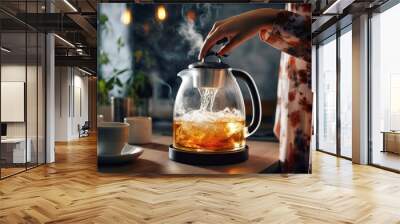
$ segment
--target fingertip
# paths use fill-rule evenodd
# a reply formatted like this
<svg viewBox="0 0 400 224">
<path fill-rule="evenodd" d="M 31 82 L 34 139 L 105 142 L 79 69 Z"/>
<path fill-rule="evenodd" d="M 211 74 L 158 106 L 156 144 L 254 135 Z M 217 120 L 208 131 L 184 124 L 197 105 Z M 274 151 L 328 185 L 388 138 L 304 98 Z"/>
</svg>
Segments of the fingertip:
<svg viewBox="0 0 400 224">
<path fill-rule="evenodd" d="M 201 60 L 203 58 L 204 52 L 204 44 L 200 49 L 198 56 L 198 60 Z"/>
<path fill-rule="evenodd" d="M 207 46 L 205 45 L 201 48 L 198 59 L 200 60 L 204 58 L 206 54 L 209 50 L 210 48 Z"/>
<path fill-rule="evenodd" d="M 231 41 L 220 49 L 217 54 L 219 55 L 217 56 L 222 56 L 228 53 L 234 46 L 234 41 Z"/>
<path fill-rule="evenodd" d="M 225 46 L 224 48 L 221 49 L 217 52 L 218 56 L 222 56 L 226 54 L 228 50 Z"/>
<path fill-rule="evenodd" d="M 202 59 L 204 54 L 204 50 L 202 49 L 201 49 L 198 55 L 198 60 L 201 60 Z"/>
</svg>

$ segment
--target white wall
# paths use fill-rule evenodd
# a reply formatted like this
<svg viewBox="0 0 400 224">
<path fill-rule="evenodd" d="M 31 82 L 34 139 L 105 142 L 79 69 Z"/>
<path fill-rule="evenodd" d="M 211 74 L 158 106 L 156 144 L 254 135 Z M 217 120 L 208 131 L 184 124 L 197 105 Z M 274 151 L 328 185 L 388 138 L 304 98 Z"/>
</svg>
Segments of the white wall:
<svg viewBox="0 0 400 224">
<path fill-rule="evenodd" d="M 56 141 L 67 141 L 79 138 L 78 125 L 83 125 L 85 121 L 88 121 L 88 78 L 81 72 L 78 69 L 70 67 L 56 67 L 56 80 L 55 87 L 56 85 L 55 98 L 55 123 L 56 127 L 55 138 Z"/>
<path fill-rule="evenodd" d="M 29 86 L 36 86 L 36 80 L 32 80 L 31 76 L 36 76 L 36 67 L 32 66 L 28 66 L 16 64 L 6 64 L 1 66 L 1 81 L 6 81 L 4 82 L 11 81 L 26 82 L 25 78 L 26 74 L 26 70 L 27 68 Z M 25 122 L 7 122 L 7 137 L 25 137 Z M 31 108 L 27 108 L 28 112 L 36 111 L 36 88 L 27 88 L 27 106 L 30 106 Z M 28 128 L 32 127 L 36 131 L 36 121 L 37 117 L 36 113 L 27 113 L 27 119 L 29 123 Z M 1 110 L 7 110 L 7 108 L 1 108 Z M 28 130 L 28 138 L 31 131 Z M 32 126 L 35 125 L 35 127 Z"/>
<path fill-rule="evenodd" d="M 43 109 L 44 111 L 44 96 L 45 90 L 43 89 L 44 83 L 44 76 L 41 66 L 31 65 L 26 66 L 23 64 L 14 63 L 12 64 L 3 64 L 1 67 L 1 81 L 8 82 L 24 82 L 26 86 L 26 105 L 21 108 L 23 113 L 27 115 L 26 120 L 21 122 L 7 122 L 7 137 L 12 138 L 24 138 L 26 136 L 30 141 L 31 145 L 30 145 L 32 153 L 32 161 L 36 162 L 36 158 L 38 158 L 40 163 L 44 163 L 44 153 L 45 147 L 44 136 L 45 132 L 44 127 L 45 123 Z M 13 113 L 11 108 L 1 108 L 2 112 Z M 1 97 L 7 97 L 6 95 Z"/>
<path fill-rule="evenodd" d="M 1 68 L 1 81 L 14 81 L 25 82 L 26 68 L 24 63 L 24 65 L 14 64 L 10 64 L 6 65 L 2 65 Z M 26 126 L 25 122 L 8 122 L 7 125 L 7 137 L 25 137 L 25 126 Z M 7 110 L 7 108 L 1 108 L 1 110 Z M 31 67 L 28 67 L 28 71 L 31 70 Z"/>
<path fill-rule="evenodd" d="M 71 134 L 72 138 L 78 138 L 79 136 L 78 129 L 78 125 L 83 125 L 85 121 L 88 121 L 88 77 L 86 76 L 80 76 L 84 73 L 82 73 L 75 69 L 74 72 L 74 82 L 73 80 L 74 91 L 72 92 L 73 96 L 71 96 L 74 101 L 74 102 L 70 104 L 75 106 L 72 109 L 71 130 Z M 79 72 L 77 76 L 77 71 Z"/>
<path fill-rule="evenodd" d="M 69 107 L 68 102 L 69 98 L 68 93 L 69 92 L 68 88 L 70 81 L 69 82 L 70 77 L 68 75 L 68 67 L 56 67 L 55 70 L 55 141 L 68 141 L 68 119 L 69 115 L 68 108 Z"/>
</svg>

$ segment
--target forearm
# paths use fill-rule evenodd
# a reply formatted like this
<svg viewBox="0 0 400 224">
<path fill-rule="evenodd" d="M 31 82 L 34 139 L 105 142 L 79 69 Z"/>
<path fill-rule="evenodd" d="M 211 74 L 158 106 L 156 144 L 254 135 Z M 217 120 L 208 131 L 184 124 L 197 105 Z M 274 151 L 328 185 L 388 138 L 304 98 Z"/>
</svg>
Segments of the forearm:
<svg viewBox="0 0 400 224">
<path fill-rule="evenodd" d="M 217 52 L 221 55 L 229 53 L 232 50 L 258 33 L 263 33 L 264 41 L 271 44 L 267 39 L 269 38 L 269 34 L 275 30 L 276 36 L 278 38 L 287 41 L 286 37 L 303 39 L 303 33 L 302 34 L 303 27 L 301 19 L 295 20 L 292 25 L 292 17 L 298 17 L 302 18 L 302 16 L 296 14 L 285 10 L 266 8 L 262 8 L 243 13 L 239 15 L 227 18 L 216 22 L 206 38 L 199 55 L 199 59 L 203 58 L 210 49 L 220 40 L 226 38 L 230 41 Z M 283 30 L 284 36 L 279 32 Z M 279 50 L 287 50 L 286 46 L 285 48 Z M 302 36 L 296 36 L 301 33 Z M 292 43 L 290 39 L 288 43 Z M 300 28 L 299 26 L 299 22 L 300 20 Z"/>
<path fill-rule="evenodd" d="M 270 25 L 265 26 L 259 30 L 260 38 L 265 42 L 272 46 L 293 56 L 302 58 L 307 61 L 311 60 L 310 59 L 311 53 L 311 16 L 304 16 L 290 11 L 282 10 L 276 14 L 272 22 L 268 21 Z"/>
<path fill-rule="evenodd" d="M 244 14 L 249 14 L 250 17 L 250 14 L 253 19 L 254 17 L 254 22 L 259 29 L 265 29 L 272 28 L 272 26 L 274 23 L 279 13 L 280 13 L 286 10 L 277 9 L 265 8 L 260 8 L 262 9 L 258 9 L 247 12 Z"/>
</svg>

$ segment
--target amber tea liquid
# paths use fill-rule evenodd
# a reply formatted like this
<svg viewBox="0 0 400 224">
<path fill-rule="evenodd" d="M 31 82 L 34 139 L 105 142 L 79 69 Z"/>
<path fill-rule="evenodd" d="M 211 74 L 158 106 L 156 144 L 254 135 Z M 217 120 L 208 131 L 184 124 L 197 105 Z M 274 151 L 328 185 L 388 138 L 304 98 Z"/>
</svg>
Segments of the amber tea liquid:
<svg viewBox="0 0 400 224">
<path fill-rule="evenodd" d="M 173 126 L 173 137 L 174 135 L 173 143 L 175 148 L 199 152 L 203 151 L 206 152 L 229 151 L 238 149 L 244 147 L 245 143 L 245 136 L 244 132 L 245 128 L 245 121 L 242 119 L 224 119 L 220 121 L 204 122 L 175 120 Z"/>
<path fill-rule="evenodd" d="M 191 111 L 179 118 L 175 118 L 173 124 L 173 144 L 175 148 L 192 151 L 203 152 L 211 152 L 232 151 L 244 147 L 245 143 L 245 120 L 238 110 L 226 108 L 223 110 L 217 112 L 213 111 L 213 103 L 218 90 L 217 88 L 199 88 L 201 104 L 199 109 Z"/>
</svg>

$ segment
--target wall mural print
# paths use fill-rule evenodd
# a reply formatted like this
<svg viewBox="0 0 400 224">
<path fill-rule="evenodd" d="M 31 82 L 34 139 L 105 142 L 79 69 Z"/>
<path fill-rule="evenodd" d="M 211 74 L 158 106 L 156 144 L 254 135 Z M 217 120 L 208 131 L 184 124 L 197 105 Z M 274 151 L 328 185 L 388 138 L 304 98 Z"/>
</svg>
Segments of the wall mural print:
<svg viewBox="0 0 400 224">
<path fill-rule="evenodd" d="M 105 173 L 152 174 L 235 174 L 258 173 L 311 173 L 310 145 L 312 125 L 311 58 L 311 4 L 213 4 L 209 3 L 169 4 L 100 3 L 98 15 L 98 159 L 98 170 Z"/>
</svg>

